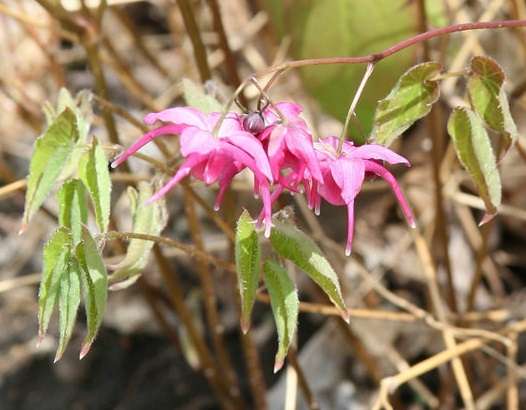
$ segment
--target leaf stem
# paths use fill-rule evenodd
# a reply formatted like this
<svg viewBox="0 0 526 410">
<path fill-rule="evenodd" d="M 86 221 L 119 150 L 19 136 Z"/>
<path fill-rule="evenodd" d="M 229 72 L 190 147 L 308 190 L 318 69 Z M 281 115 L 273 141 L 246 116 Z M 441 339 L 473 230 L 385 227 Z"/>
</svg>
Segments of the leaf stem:
<svg viewBox="0 0 526 410">
<path fill-rule="evenodd" d="M 340 136 L 338 145 L 337 150 L 337 155 L 341 154 L 344 142 L 347 134 L 351 119 L 353 115 L 358 102 L 367 82 L 371 75 L 374 69 L 375 63 L 369 62 L 367 66 L 363 76 L 354 96 L 348 111 L 342 131 Z"/>
</svg>

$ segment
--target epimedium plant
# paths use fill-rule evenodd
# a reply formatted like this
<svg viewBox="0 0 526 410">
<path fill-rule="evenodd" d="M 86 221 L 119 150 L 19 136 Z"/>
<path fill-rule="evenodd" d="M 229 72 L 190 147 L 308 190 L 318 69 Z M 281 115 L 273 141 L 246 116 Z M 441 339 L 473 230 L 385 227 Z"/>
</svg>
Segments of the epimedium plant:
<svg viewBox="0 0 526 410">
<path fill-rule="evenodd" d="M 52 191 L 57 191 L 60 225 L 44 247 L 42 276 L 39 294 L 39 336 L 44 337 L 53 313 L 58 304 L 59 342 L 55 360 L 59 360 L 68 344 L 81 302 L 86 310 L 87 332 L 80 353 L 81 358 L 87 354 L 101 324 L 109 289 L 120 289 L 135 282 L 146 265 L 153 243 L 150 238 L 160 235 L 167 221 L 163 197 L 184 178 L 191 176 L 207 185 L 220 184 L 215 205 L 217 211 L 233 178 L 245 169 L 254 176 L 254 191 L 263 203 L 262 214 L 255 219 L 245 210 L 238 219 L 235 240 L 235 255 L 241 305 L 241 329 L 247 332 L 260 283 L 264 283 L 269 295 L 278 335 L 278 346 L 274 369 L 278 371 L 282 367 L 297 328 L 299 307 L 298 290 L 283 261 L 288 261 L 307 274 L 323 291 L 347 322 L 349 317 L 336 272 L 315 242 L 295 225 L 292 217 L 281 212 L 272 215 L 272 206 L 283 192 L 305 193 L 309 206 L 319 215 L 321 199 L 337 206 L 346 206 L 348 214 L 347 254 L 351 253 L 354 219 L 354 202 L 367 176 L 380 176 L 390 185 L 410 226 L 416 227 L 412 211 L 395 178 L 383 163 L 410 165 L 404 158 L 387 147 L 414 123 L 427 115 L 440 96 L 440 82 L 448 76 L 437 62 L 425 62 L 411 68 L 403 74 L 389 94 L 377 104 L 370 143 L 358 146 L 345 139 L 346 125 L 340 137 L 315 137 L 301 115 L 301 106 L 290 102 L 273 103 L 263 89 L 260 98 L 269 103 L 255 114 L 258 126 L 244 115 L 231 110 L 232 101 L 222 105 L 190 81 L 183 81 L 187 105 L 149 114 L 145 117 L 146 124 L 163 123 L 141 137 L 113 161 L 112 167 L 120 165 L 146 144 L 163 135 L 178 135 L 183 162 L 163 187 L 144 182 L 128 189 L 133 232 L 146 236 L 131 238 L 124 258 L 117 265 L 105 266 L 103 255 L 111 219 L 111 181 L 105 149 L 95 137 L 89 139 L 91 119 L 90 94 L 82 91 L 74 98 L 65 90 L 60 91 L 57 107 L 45 106 L 48 125 L 36 142 L 30 165 L 22 232 Z M 517 138 L 517 129 L 510 114 L 509 105 L 503 86 L 505 75 L 499 64 L 487 57 L 474 57 L 464 72 L 454 74 L 466 76 L 468 98 L 465 105 L 452 109 L 447 128 L 460 162 L 471 176 L 487 209 L 481 223 L 487 222 L 497 213 L 501 200 L 501 184 L 493 145 L 499 145 L 498 153 L 502 156 Z M 349 112 L 351 116 L 374 65 L 370 62 Z M 262 252 L 262 241 L 267 241 L 273 253 Z M 87 198 L 95 216 L 90 220 Z"/>
</svg>

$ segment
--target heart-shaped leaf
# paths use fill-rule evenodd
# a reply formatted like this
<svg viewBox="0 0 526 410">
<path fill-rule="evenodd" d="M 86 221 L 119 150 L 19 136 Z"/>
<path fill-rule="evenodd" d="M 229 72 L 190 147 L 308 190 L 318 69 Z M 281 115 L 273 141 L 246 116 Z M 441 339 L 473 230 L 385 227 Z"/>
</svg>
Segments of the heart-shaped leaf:
<svg viewBox="0 0 526 410">
<path fill-rule="evenodd" d="M 278 335 L 278 351 L 275 358 L 274 374 L 281 369 L 288 351 L 294 339 L 294 335 L 296 331 L 299 308 L 299 301 L 296 288 L 285 269 L 274 261 L 269 260 L 264 263 L 264 278 L 265 284 L 270 296 L 270 300 Z"/>
<path fill-rule="evenodd" d="M 80 160 L 79 171 L 79 175 L 82 181 L 88 189 L 94 205 L 96 220 L 98 227 L 101 232 L 107 232 L 110 216 L 111 184 L 108 161 L 102 148 L 95 137 L 94 139 L 91 148 Z"/>
<path fill-rule="evenodd" d="M 27 184 L 25 207 L 21 231 L 24 231 L 29 221 L 40 207 L 56 183 L 73 152 L 79 137 L 75 115 L 70 109 L 65 109 L 36 141 L 30 164 L 30 169 Z"/>
<path fill-rule="evenodd" d="M 477 56 L 471 60 L 469 77 L 467 87 L 471 103 L 474 110 L 484 121 L 488 127 L 502 135 L 505 140 L 504 153 L 517 138 L 518 134 L 517 128 L 511 115 L 508 100 L 503 85 L 505 78 L 505 73 L 496 61 L 487 57 Z"/>
<path fill-rule="evenodd" d="M 86 199 L 86 190 L 82 182 L 77 179 L 72 179 L 64 183 L 58 193 L 59 213 L 59 224 L 69 229 L 72 235 L 73 244 L 76 244 L 81 238 L 81 233 L 82 225 L 87 223 L 88 212 Z"/>
<path fill-rule="evenodd" d="M 151 184 L 146 182 L 139 182 L 139 193 L 132 187 L 128 187 L 128 193 L 130 200 L 130 207 L 133 215 L 132 232 L 158 236 L 166 225 L 167 219 L 165 204 L 164 200 L 160 200 L 148 205 L 143 204 L 153 195 L 153 189 Z M 141 272 L 145 267 L 148 261 L 150 252 L 154 244 L 152 241 L 148 241 L 137 239 L 131 239 L 129 243 L 126 255 L 122 261 L 111 267 L 115 272 L 110 276 L 111 290 L 117 290 L 132 285 L 139 277 Z"/>
<path fill-rule="evenodd" d="M 87 334 L 83 342 L 80 354 L 81 359 L 88 353 L 95 337 L 101 324 L 106 306 L 107 294 L 107 272 L 95 241 L 86 227 L 82 227 L 82 240 L 76 247 L 75 253 L 79 264 L 81 280 L 85 304 L 87 320 Z"/>
<path fill-rule="evenodd" d="M 331 301 L 339 310 L 344 320 L 349 321 L 349 315 L 342 295 L 338 278 L 332 267 L 319 248 L 309 236 L 291 224 L 276 222 L 272 230 L 270 238 L 273 247 L 279 255 L 291 261 L 308 275 L 324 291 Z"/>
<path fill-rule="evenodd" d="M 487 222 L 495 215 L 501 202 L 501 182 L 497 167 L 495 158 L 489 137 L 479 116 L 469 109 L 461 107 L 457 107 L 453 111 L 448 121 L 447 130 L 452 139 L 459 159 L 462 164 L 471 175 L 485 204 L 486 210 L 486 214 L 481 223 Z"/>
<path fill-rule="evenodd" d="M 257 287 L 259 282 L 260 268 L 260 257 L 261 253 L 259 241 L 254 222 L 248 212 L 244 210 L 237 222 L 237 227 L 235 241 L 235 250 L 236 268 L 241 299 L 241 329 L 245 334 L 250 326 L 250 318 L 255 300 Z"/>
<path fill-rule="evenodd" d="M 67 268 L 71 250 L 71 234 L 67 228 L 59 228 L 51 237 L 44 247 L 43 254 L 43 271 L 40 284 L 38 301 L 39 307 L 38 313 L 39 331 L 39 338 L 42 339 L 47 331 L 48 325 L 57 300 L 60 286 L 60 280 Z"/>
<path fill-rule="evenodd" d="M 385 145 L 389 145 L 415 122 L 429 113 L 433 104 L 438 100 L 440 91 L 438 81 L 432 79 L 440 73 L 441 65 L 435 62 L 426 62 L 417 65 L 411 68 L 403 74 L 386 98 L 378 102 L 374 118 L 373 136 L 378 143 Z"/>
</svg>

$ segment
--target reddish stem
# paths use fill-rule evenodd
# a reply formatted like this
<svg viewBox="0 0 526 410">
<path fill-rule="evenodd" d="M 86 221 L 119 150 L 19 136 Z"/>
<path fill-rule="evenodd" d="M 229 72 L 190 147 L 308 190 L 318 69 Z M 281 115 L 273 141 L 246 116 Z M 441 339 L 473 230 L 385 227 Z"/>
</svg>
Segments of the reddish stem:
<svg viewBox="0 0 526 410">
<path fill-rule="evenodd" d="M 402 41 L 380 52 L 362 56 L 346 56 L 322 58 L 303 59 L 288 62 L 275 66 L 269 67 L 260 74 L 266 74 L 279 71 L 283 71 L 288 69 L 314 65 L 343 64 L 352 64 L 375 63 L 398 52 L 421 42 L 427 41 L 434 38 L 457 32 L 474 30 L 512 28 L 526 27 L 526 20 L 503 20 L 499 21 L 465 23 L 457 24 L 428 31 Z"/>
</svg>

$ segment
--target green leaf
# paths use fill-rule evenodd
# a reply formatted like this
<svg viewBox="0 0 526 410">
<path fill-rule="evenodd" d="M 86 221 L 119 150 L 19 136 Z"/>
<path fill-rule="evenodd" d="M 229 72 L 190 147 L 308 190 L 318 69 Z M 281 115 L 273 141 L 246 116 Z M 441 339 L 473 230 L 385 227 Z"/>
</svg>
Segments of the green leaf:
<svg viewBox="0 0 526 410">
<path fill-rule="evenodd" d="M 458 107 L 453 110 L 448 122 L 448 132 L 452 139 L 459 159 L 462 164 L 471 175 L 485 204 L 486 210 L 486 214 L 481 223 L 487 222 L 491 217 L 495 215 L 501 202 L 501 182 L 497 167 L 495 158 L 489 137 L 484 127 L 481 119 L 472 111 L 466 108 Z"/>
<path fill-rule="evenodd" d="M 319 285 L 321 289 L 325 292 L 331 301 L 339 310 L 344 320 L 349 321 L 349 316 L 341 291 L 338 278 L 327 259 L 323 256 L 322 252 L 310 237 L 293 225 L 277 222 L 272 230 L 270 240 L 273 247 L 279 255 L 290 260 L 301 269 L 310 276 L 311 279 Z"/>
<path fill-rule="evenodd" d="M 148 205 L 143 204 L 151 197 L 154 191 L 152 185 L 146 182 L 139 182 L 139 193 L 133 188 L 129 186 L 128 191 L 133 218 L 132 233 L 138 233 L 158 236 L 165 226 L 167 221 L 166 209 L 164 201 L 160 200 Z M 110 276 L 111 290 L 117 290 L 128 286 L 135 282 L 139 277 L 141 272 L 145 267 L 148 261 L 150 252 L 154 244 L 152 241 L 148 241 L 137 239 L 131 239 L 129 243 L 126 255 L 122 261 L 111 267 L 115 272 Z"/>
<path fill-rule="evenodd" d="M 57 181 L 74 150 L 75 145 L 79 137 L 74 113 L 70 110 L 66 109 L 54 121 L 45 132 L 45 133 L 36 140 L 33 155 L 31 159 L 29 177 L 28 176 L 25 207 L 21 231 L 23 232 L 27 226 L 28 222 L 40 207 Z"/>
<path fill-rule="evenodd" d="M 73 243 L 76 244 L 81 238 L 81 233 L 82 225 L 87 223 L 88 213 L 86 199 L 86 190 L 82 182 L 81 180 L 75 179 L 65 182 L 58 193 L 59 213 L 59 224 L 71 230 Z"/>
<path fill-rule="evenodd" d="M 381 144 L 386 145 L 390 144 L 416 121 L 429 113 L 433 103 L 438 100 L 440 91 L 438 81 L 433 80 L 439 73 L 441 69 L 441 64 L 433 62 L 426 62 L 417 65 L 411 68 L 403 74 L 386 98 L 378 102 L 374 118 L 374 123 L 373 134 L 376 141 Z"/>
<path fill-rule="evenodd" d="M 39 307 L 38 313 L 39 329 L 39 339 L 41 340 L 47 332 L 48 325 L 56 303 L 59 291 L 61 277 L 67 269 L 67 265 L 71 249 L 71 236 L 68 229 L 62 227 L 55 232 L 44 247 L 43 254 L 43 271 L 40 284 L 38 301 Z"/>
<path fill-rule="evenodd" d="M 250 325 L 250 319 L 255 300 L 259 280 L 261 251 L 257 233 L 255 229 L 255 225 L 253 220 L 248 212 L 244 210 L 237 222 L 237 227 L 235 241 L 235 250 L 236 268 L 241 299 L 241 328 L 244 333 L 248 332 Z"/>
<path fill-rule="evenodd" d="M 474 110 L 484 121 L 488 127 L 502 135 L 505 139 L 505 148 L 505 152 L 517 138 L 518 134 L 517 128 L 511 116 L 508 99 L 504 90 L 503 85 L 505 78 L 505 73 L 496 61 L 488 57 L 476 56 L 471 61 L 467 87 L 471 103 Z"/>
<path fill-rule="evenodd" d="M 84 340 L 80 355 L 81 360 L 87 354 L 101 324 L 106 306 L 107 294 L 107 272 L 95 241 L 86 227 L 82 227 L 82 241 L 76 246 L 76 255 L 79 263 L 81 280 L 86 309 L 87 323 L 87 334 Z"/>
<path fill-rule="evenodd" d="M 278 336 L 278 351 L 275 358 L 274 374 L 281 369 L 288 351 L 293 341 L 295 332 L 297 327 L 297 321 L 299 309 L 299 302 L 296 288 L 285 269 L 274 261 L 269 260 L 264 263 L 264 276 L 265 284 L 270 295 L 271 305 L 276 325 Z"/>
<path fill-rule="evenodd" d="M 107 159 L 102 148 L 95 137 L 91 149 L 82 157 L 79 166 L 79 176 L 87 188 L 94 204 L 96 220 L 98 227 L 101 232 L 106 232 L 108 228 L 110 214 L 111 182 Z"/>
<path fill-rule="evenodd" d="M 190 106 L 198 109 L 206 113 L 215 112 L 222 112 L 222 105 L 213 97 L 205 93 L 201 85 L 197 84 L 189 79 L 184 78 L 181 83 L 182 83 L 183 92 L 186 103 Z"/>
<path fill-rule="evenodd" d="M 63 274 L 60 281 L 58 298 L 59 302 L 59 328 L 60 334 L 59 343 L 54 362 L 60 360 L 69 342 L 76 321 L 78 309 L 81 298 L 80 279 L 79 268 L 77 260 L 72 257 L 68 259 L 66 269 Z"/>
</svg>

